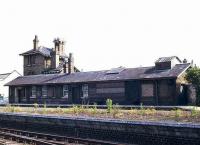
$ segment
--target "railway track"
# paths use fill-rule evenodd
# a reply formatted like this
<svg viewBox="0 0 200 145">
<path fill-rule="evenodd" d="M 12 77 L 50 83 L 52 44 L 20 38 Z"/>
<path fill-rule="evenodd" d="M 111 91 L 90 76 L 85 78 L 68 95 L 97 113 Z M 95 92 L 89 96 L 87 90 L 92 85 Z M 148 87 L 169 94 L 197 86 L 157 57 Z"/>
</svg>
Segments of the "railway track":
<svg viewBox="0 0 200 145">
<path fill-rule="evenodd" d="M 19 130 L 6 128 L 0 128 L 0 134 L 1 138 L 8 140 L 13 141 L 20 143 L 26 144 L 43 145 L 66 145 L 70 144 L 83 145 L 120 145 L 120 143 L 117 143 L 106 141 L 91 139 L 86 139 L 70 137 L 48 134 L 33 132 Z M 0 145 L 2 144 L 4 143 L 0 143 Z"/>
</svg>

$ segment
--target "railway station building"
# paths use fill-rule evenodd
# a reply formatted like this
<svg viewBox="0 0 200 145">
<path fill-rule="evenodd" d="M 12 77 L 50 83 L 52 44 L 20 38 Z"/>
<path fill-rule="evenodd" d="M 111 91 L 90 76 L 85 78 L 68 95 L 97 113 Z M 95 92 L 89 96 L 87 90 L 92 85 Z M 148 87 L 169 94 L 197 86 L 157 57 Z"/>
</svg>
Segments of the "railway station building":
<svg viewBox="0 0 200 145">
<path fill-rule="evenodd" d="M 20 76 L 5 85 L 9 87 L 9 103 L 25 103 L 31 104 L 35 103 L 42 104 L 91 104 L 95 103 L 100 104 L 105 104 L 107 98 L 114 100 L 113 103 L 121 104 L 134 105 L 144 104 L 145 105 L 186 105 L 195 103 L 195 90 L 189 85 L 185 79 L 185 75 L 187 70 L 192 67 L 192 63 L 185 61 L 182 62 L 177 56 L 166 57 L 162 57 L 156 60 L 154 66 L 133 68 L 129 68 L 121 67 L 108 70 L 93 71 L 87 72 L 80 72 L 74 65 L 74 59 L 71 53 L 69 56 L 65 55 L 64 50 L 63 42 L 58 39 L 54 40 L 55 45 L 53 49 L 51 49 L 44 47 L 38 47 L 38 40 L 37 35 L 33 41 L 33 49 L 27 52 L 21 54 L 24 58 L 24 76 Z"/>
</svg>

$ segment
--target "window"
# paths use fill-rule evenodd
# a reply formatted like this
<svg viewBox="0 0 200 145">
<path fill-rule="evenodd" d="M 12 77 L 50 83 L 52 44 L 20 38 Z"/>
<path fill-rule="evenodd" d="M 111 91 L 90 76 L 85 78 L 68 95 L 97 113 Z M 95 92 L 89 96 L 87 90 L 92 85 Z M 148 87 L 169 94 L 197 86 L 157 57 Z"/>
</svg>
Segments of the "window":
<svg viewBox="0 0 200 145">
<path fill-rule="evenodd" d="M 32 86 L 32 93 L 31 98 L 36 98 L 36 86 Z"/>
<path fill-rule="evenodd" d="M 31 56 L 29 56 L 31 55 L 27 56 L 27 65 L 31 65 Z"/>
<path fill-rule="evenodd" d="M 31 64 L 35 64 L 36 58 L 36 57 L 37 56 L 33 55 L 29 57 L 31 57 Z"/>
<path fill-rule="evenodd" d="M 88 98 L 88 86 L 89 85 L 85 84 L 82 86 L 83 98 Z"/>
<path fill-rule="evenodd" d="M 68 98 L 69 96 L 69 86 L 68 85 L 64 85 L 63 88 L 63 98 Z"/>
<path fill-rule="evenodd" d="M 42 89 L 42 97 L 45 97 L 43 98 L 47 97 L 47 86 L 43 86 Z"/>
<path fill-rule="evenodd" d="M 153 86 L 154 88 L 153 84 L 149 83 L 150 84 L 142 84 L 142 96 L 145 97 L 152 97 L 154 95 L 154 91 Z"/>
<path fill-rule="evenodd" d="M 40 97 L 38 98 L 42 97 L 42 88 L 43 87 L 39 86 L 37 87 L 36 88 L 36 93 L 37 97 Z"/>
<path fill-rule="evenodd" d="M 27 58 L 27 65 L 31 65 L 36 63 L 36 56 L 34 55 L 28 55 Z"/>
</svg>

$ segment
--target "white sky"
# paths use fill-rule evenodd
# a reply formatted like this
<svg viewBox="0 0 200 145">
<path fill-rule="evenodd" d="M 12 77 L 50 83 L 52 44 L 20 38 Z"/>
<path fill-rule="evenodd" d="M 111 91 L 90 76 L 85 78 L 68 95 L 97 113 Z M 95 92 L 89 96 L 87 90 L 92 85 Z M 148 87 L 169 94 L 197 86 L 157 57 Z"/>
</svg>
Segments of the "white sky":
<svg viewBox="0 0 200 145">
<path fill-rule="evenodd" d="M 1 68 L 0 73 L 4 73 L 9 72 L 15 69 L 22 73 L 23 71 L 22 67 L 23 65 L 22 58 L 18 54 L 33 48 L 32 40 L 37 33 L 41 45 L 49 47 L 53 47 L 53 39 L 57 37 L 63 38 L 67 41 L 66 46 L 66 53 L 73 52 L 75 59 L 75 63 L 78 68 L 86 71 L 107 69 L 120 66 L 130 67 L 147 66 L 152 65 L 156 59 L 162 56 L 178 55 L 182 61 L 185 57 L 190 61 L 193 59 L 196 64 L 200 66 L 199 48 L 200 50 L 200 0 L 189 0 L 0 0 L 0 64 Z"/>
</svg>

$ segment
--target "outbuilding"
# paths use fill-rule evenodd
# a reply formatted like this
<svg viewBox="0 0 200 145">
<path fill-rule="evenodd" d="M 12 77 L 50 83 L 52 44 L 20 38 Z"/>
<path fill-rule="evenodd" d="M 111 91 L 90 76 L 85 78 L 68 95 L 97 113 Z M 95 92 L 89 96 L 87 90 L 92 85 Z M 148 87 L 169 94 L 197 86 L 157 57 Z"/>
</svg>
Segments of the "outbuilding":
<svg viewBox="0 0 200 145">
<path fill-rule="evenodd" d="M 8 86 L 4 86 L 5 84 L 18 77 L 22 75 L 17 71 L 15 70 L 9 73 L 6 73 L 0 74 L 0 97 L 1 99 L 8 98 L 9 94 L 9 88 Z"/>
</svg>

